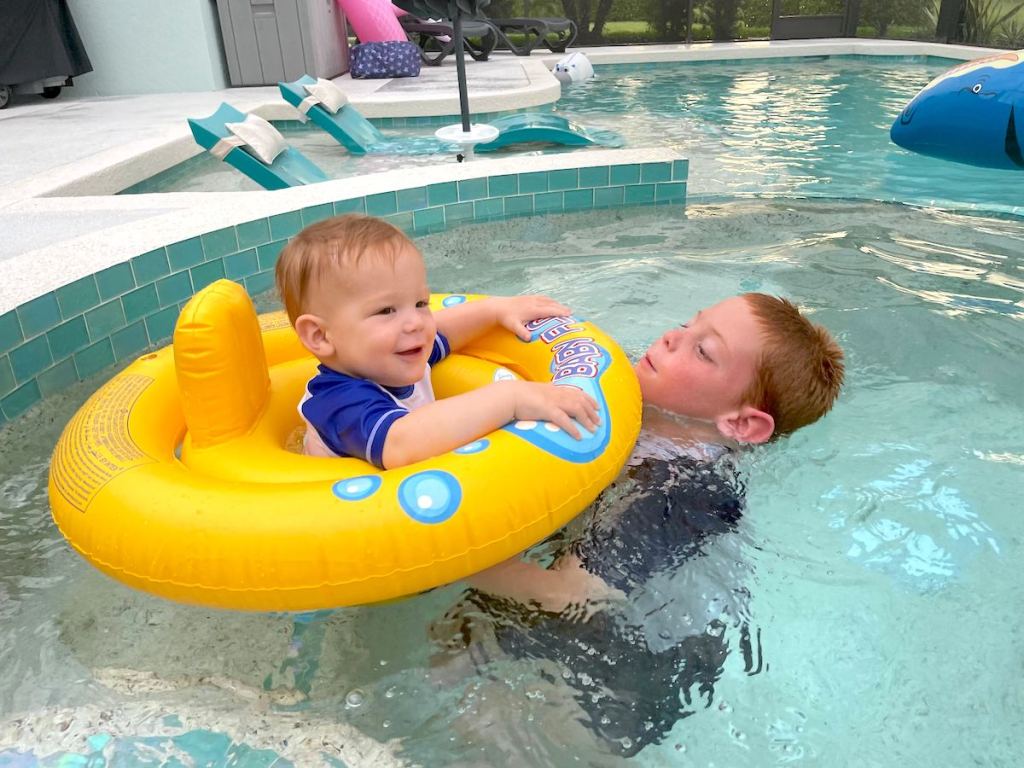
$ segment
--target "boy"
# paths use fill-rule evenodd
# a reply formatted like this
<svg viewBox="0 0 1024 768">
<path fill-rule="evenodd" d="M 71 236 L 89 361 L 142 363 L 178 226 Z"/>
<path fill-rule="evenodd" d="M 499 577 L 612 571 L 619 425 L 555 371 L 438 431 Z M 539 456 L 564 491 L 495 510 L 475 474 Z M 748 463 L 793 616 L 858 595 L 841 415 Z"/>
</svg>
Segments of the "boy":
<svg viewBox="0 0 1024 768">
<path fill-rule="evenodd" d="M 573 532 L 548 543 L 556 550 L 551 568 L 515 558 L 468 579 L 474 590 L 433 629 L 451 655 L 466 651 L 481 673 L 489 675 L 492 656 L 525 660 L 545 680 L 566 680 L 579 711 L 557 721 L 561 743 L 575 722 L 598 735 L 615 756 L 628 756 L 663 738 L 678 720 L 694 713 L 692 688 L 708 707 L 730 649 L 727 626 L 738 627 L 745 673 L 756 674 L 762 667 L 758 632 L 750 633 L 744 599 L 748 588 L 736 578 L 745 558 L 729 549 L 738 545 L 737 526 L 743 511 L 743 488 L 729 459 L 731 444 L 759 444 L 816 421 L 830 409 L 843 383 L 843 353 L 826 330 L 807 321 L 790 302 L 761 294 L 745 294 L 706 308 L 681 327 L 668 330 L 635 364 L 645 404 L 644 427 L 630 467 L 573 526 Z M 517 722 L 507 714 L 488 723 L 488 739 L 501 739 L 501 724 Z M 552 684 L 551 701 L 565 692 Z"/>
<path fill-rule="evenodd" d="M 384 469 L 406 465 L 452 450 L 519 418 L 550 421 L 578 440 L 580 435 L 573 418 L 590 431 L 598 426 L 597 403 L 576 387 L 520 381 L 500 381 L 455 397 L 434 401 L 429 367 L 497 324 L 528 340 L 525 322 L 569 312 L 565 306 L 543 296 L 495 298 L 469 302 L 433 314 L 428 306 L 429 292 L 422 255 L 402 231 L 377 218 L 353 214 L 321 221 L 304 229 L 283 249 L 276 268 L 276 282 L 290 320 L 304 346 L 321 362 L 316 372 L 298 409 L 307 423 L 304 452 L 321 456 L 355 456 Z"/>
</svg>

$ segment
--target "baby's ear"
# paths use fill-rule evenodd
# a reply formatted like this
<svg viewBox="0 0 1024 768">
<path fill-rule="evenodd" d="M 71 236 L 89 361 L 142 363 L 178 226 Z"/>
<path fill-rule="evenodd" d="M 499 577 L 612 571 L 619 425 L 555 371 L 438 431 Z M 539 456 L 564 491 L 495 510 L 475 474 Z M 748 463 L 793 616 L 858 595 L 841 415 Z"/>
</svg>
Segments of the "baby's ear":
<svg viewBox="0 0 1024 768">
<path fill-rule="evenodd" d="M 304 314 L 296 318 L 294 325 L 297 334 L 302 344 L 315 356 L 319 358 L 330 357 L 333 353 L 333 346 L 327 337 L 322 319 L 312 314 Z"/>
<path fill-rule="evenodd" d="M 774 419 L 769 413 L 745 404 L 737 411 L 732 412 L 716 420 L 716 426 L 723 435 L 741 443 L 754 444 L 760 444 L 766 442 L 772 437 L 775 428 Z"/>
</svg>

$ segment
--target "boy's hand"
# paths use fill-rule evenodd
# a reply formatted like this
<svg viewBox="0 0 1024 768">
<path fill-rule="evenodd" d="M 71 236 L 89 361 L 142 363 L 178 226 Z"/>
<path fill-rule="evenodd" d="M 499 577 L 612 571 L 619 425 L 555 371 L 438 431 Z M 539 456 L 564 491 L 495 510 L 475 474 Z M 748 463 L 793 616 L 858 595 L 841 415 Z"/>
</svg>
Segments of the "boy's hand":
<svg viewBox="0 0 1024 768">
<path fill-rule="evenodd" d="M 580 431 L 573 422 L 574 418 L 589 432 L 594 432 L 600 424 L 600 420 L 596 401 L 577 387 L 569 385 L 557 386 L 553 384 L 520 381 L 506 383 L 516 388 L 514 418 L 518 420 L 540 420 L 547 421 L 561 428 L 576 440 L 581 439 Z"/>
<path fill-rule="evenodd" d="M 540 295 L 528 295 L 513 297 L 494 297 L 495 322 L 510 331 L 524 341 L 530 341 L 530 334 L 525 327 L 525 323 L 539 319 L 569 314 L 571 310 L 566 306 L 546 296 Z"/>
</svg>

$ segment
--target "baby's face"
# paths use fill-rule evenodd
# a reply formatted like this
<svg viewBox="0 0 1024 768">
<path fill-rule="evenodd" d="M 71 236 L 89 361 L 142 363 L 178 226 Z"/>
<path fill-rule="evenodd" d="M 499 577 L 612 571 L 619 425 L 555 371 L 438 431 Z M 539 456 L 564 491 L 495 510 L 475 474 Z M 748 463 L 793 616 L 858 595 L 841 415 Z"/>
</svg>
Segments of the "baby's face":
<svg viewBox="0 0 1024 768">
<path fill-rule="evenodd" d="M 741 297 L 733 297 L 701 311 L 685 325 L 671 329 L 651 346 L 635 367 L 644 402 L 688 417 L 712 421 L 740 407 L 743 395 L 753 383 L 762 349 L 760 327 L 746 300 Z"/>
<path fill-rule="evenodd" d="M 335 351 L 332 359 L 322 361 L 337 371 L 392 387 L 409 386 L 422 378 L 436 332 L 436 323 L 429 307 L 429 290 L 422 257 L 413 247 L 406 247 L 397 254 L 393 266 L 387 259 L 366 255 L 356 267 L 347 268 L 338 280 L 318 297 L 327 336 Z"/>
</svg>

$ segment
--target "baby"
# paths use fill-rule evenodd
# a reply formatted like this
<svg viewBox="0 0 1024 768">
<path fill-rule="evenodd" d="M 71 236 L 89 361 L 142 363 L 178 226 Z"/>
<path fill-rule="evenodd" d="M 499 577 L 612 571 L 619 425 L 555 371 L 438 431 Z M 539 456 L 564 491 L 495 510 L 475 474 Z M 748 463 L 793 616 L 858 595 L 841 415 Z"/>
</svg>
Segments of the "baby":
<svg viewBox="0 0 1024 768">
<path fill-rule="evenodd" d="M 489 329 L 500 325 L 528 341 L 527 321 L 569 313 L 568 308 L 544 296 L 494 297 L 431 312 L 425 266 L 419 250 L 403 232 L 385 221 L 368 216 L 352 214 L 324 220 L 303 229 L 283 250 L 276 268 L 276 282 L 290 321 L 304 346 L 321 362 L 298 408 L 307 425 L 303 451 L 314 456 L 355 456 L 383 469 L 408 465 L 462 446 L 516 419 L 546 420 L 579 439 L 577 424 L 592 432 L 599 424 L 596 402 L 576 387 L 523 381 L 499 381 L 454 397 L 435 401 L 429 368 Z"/>
</svg>

